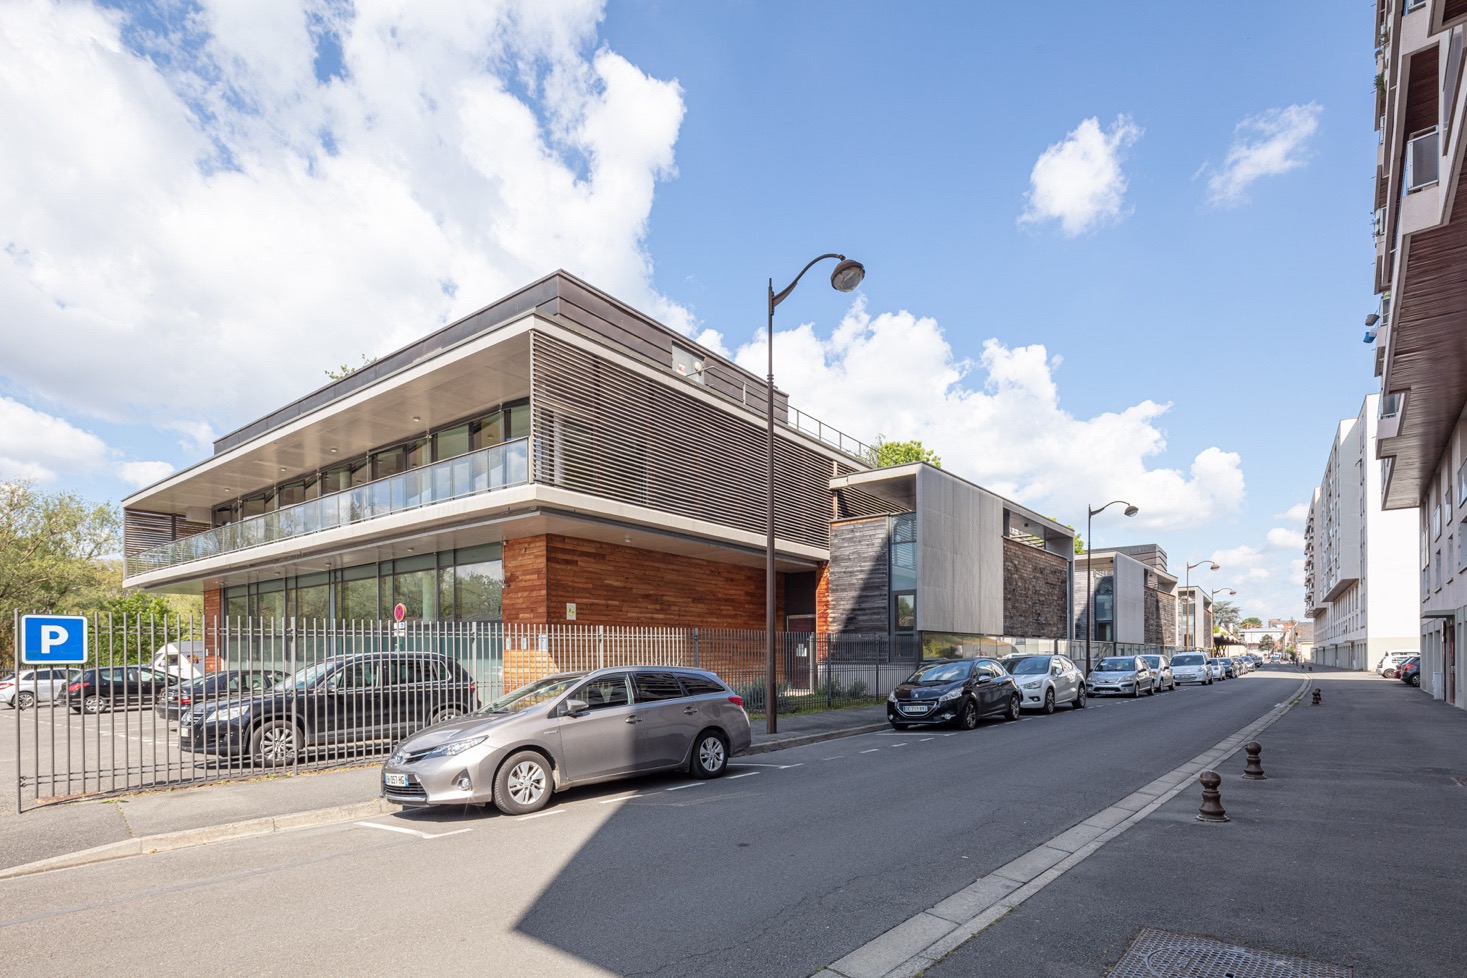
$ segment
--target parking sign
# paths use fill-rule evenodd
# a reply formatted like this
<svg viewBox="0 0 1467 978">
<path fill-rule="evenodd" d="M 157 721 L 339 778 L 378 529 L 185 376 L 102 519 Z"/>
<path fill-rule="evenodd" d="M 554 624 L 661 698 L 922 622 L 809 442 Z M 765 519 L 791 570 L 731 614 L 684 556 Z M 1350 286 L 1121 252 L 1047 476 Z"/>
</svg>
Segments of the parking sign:
<svg viewBox="0 0 1467 978">
<path fill-rule="evenodd" d="M 84 664 L 87 660 L 87 619 L 82 616 L 59 616 L 25 615 L 22 619 L 21 663 L 34 665 L 53 664 L 76 665 Z"/>
</svg>

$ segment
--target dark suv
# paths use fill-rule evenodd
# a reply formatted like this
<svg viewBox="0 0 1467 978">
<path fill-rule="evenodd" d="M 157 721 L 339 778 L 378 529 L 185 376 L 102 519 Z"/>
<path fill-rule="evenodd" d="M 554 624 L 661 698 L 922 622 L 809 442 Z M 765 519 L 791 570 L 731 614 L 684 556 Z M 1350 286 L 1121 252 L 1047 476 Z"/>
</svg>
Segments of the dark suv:
<svg viewBox="0 0 1467 978">
<path fill-rule="evenodd" d="M 472 712 L 480 707 L 474 679 L 456 660 L 442 653 L 399 651 L 345 655 L 324 659 L 289 676 L 262 693 L 201 705 L 180 720 L 180 744 L 183 751 L 230 756 L 246 755 L 266 767 L 294 763 L 308 748 L 378 742 L 383 746 L 425 726 Z"/>
</svg>

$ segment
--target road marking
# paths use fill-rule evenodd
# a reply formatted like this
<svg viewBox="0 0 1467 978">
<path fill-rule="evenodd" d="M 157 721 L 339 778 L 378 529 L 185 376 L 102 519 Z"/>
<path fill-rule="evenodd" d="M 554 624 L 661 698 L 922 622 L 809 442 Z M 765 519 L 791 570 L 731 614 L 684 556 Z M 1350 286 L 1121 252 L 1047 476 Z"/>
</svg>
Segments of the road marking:
<svg viewBox="0 0 1467 978">
<path fill-rule="evenodd" d="M 860 751 L 861 754 L 868 753 L 877 752 L 881 749 L 877 748 L 872 748 L 874 749 L 869 749 Z"/>
<path fill-rule="evenodd" d="M 709 782 L 703 781 L 693 781 L 683 784 L 677 785 L 663 789 L 666 791 L 675 791 L 695 786 L 700 786 Z"/>
<path fill-rule="evenodd" d="M 920 740 L 919 743 L 928 742 L 936 738 L 928 737 Z"/>
<path fill-rule="evenodd" d="M 895 747 L 906 746 L 908 742 L 898 742 L 888 746 L 895 748 Z"/>
<path fill-rule="evenodd" d="M 469 832 L 472 828 L 465 828 L 443 833 L 429 833 L 404 827 L 367 822 L 355 822 L 357 826 L 396 832 L 411 835 L 423 839 L 434 839 Z M 547 814 L 556 814 L 552 812 Z"/>
<path fill-rule="evenodd" d="M 622 795 L 610 798 L 599 800 L 598 804 L 609 804 L 621 801 L 642 797 L 643 793 L 635 793 L 628 795 Z"/>
<path fill-rule="evenodd" d="M 514 821 L 523 821 L 565 813 L 565 809 L 556 809 L 551 811 L 545 811 L 517 817 Z M 444 833 L 447 834 L 457 834 L 455 833 Z M 469 830 L 459 830 L 463 832 Z M 437 836 L 430 836 L 436 838 Z"/>
<path fill-rule="evenodd" d="M 822 761 L 826 761 L 843 758 L 846 755 L 835 755 L 827 757 L 821 758 Z"/>
<path fill-rule="evenodd" d="M 724 780 L 735 780 L 757 775 L 761 772 L 753 771 L 724 778 Z"/>
</svg>

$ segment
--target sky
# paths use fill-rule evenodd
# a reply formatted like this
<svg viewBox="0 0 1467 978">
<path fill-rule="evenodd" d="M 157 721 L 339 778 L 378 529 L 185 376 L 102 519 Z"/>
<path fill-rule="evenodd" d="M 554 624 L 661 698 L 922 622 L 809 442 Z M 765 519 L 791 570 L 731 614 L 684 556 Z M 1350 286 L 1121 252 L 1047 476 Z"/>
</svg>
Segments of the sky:
<svg viewBox="0 0 1467 978">
<path fill-rule="evenodd" d="M 952 471 L 1084 530 L 1087 506 L 1124 498 L 1140 509 L 1130 520 L 1116 506 L 1095 519 L 1095 546 L 1159 542 L 1174 569 L 1213 559 L 1222 569 L 1193 571 L 1193 583 L 1234 589 L 1245 614 L 1303 616 L 1302 519 L 1337 427 L 1375 387 L 1362 319 L 1378 305 L 1372 293 L 1372 4 L 1302 0 L 1291 4 L 726 2 L 182 0 L 151 3 L 0 0 L 0 477 L 112 502 L 208 455 L 213 438 L 325 383 L 325 370 L 387 352 L 561 267 L 763 374 L 765 286 L 783 287 L 814 255 L 839 251 L 863 262 L 868 274 L 857 294 L 836 294 L 817 268 L 777 310 L 775 376 L 795 406 L 862 440 L 920 438 Z"/>
</svg>

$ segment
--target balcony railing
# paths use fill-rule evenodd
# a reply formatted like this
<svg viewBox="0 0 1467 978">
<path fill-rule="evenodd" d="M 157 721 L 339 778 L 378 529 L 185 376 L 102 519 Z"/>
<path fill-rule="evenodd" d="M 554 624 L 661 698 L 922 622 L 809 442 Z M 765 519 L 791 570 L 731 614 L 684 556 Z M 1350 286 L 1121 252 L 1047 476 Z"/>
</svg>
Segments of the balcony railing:
<svg viewBox="0 0 1467 978">
<path fill-rule="evenodd" d="M 836 429 L 792 407 L 787 408 L 788 426 L 804 433 L 811 435 L 820 441 L 854 458 L 870 463 L 873 453 L 872 448 L 859 440 Z"/>
<path fill-rule="evenodd" d="M 405 472 L 353 488 L 189 536 L 127 558 L 127 575 L 133 576 L 193 561 L 299 537 L 429 505 L 529 482 L 528 439 L 523 438 Z"/>
<path fill-rule="evenodd" d="M 1440 132 L 1434 127 L 1411 136 L 1406 143 L 1404 174 L 1402 184 L 1402 194 L 1408 194 L 1438 183 L 1440 172 Z"/>
</svg>

